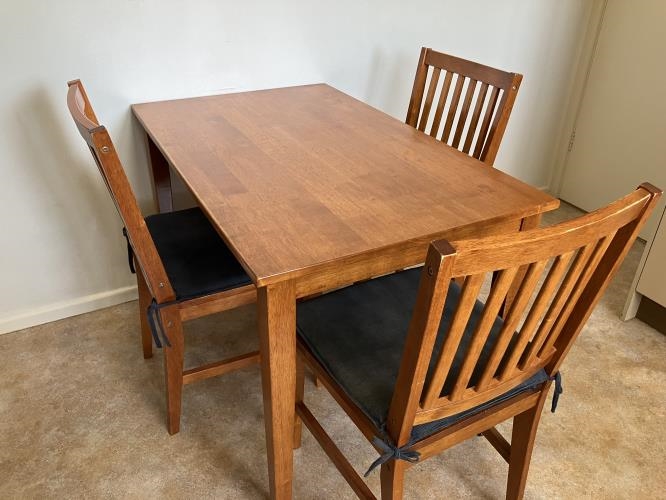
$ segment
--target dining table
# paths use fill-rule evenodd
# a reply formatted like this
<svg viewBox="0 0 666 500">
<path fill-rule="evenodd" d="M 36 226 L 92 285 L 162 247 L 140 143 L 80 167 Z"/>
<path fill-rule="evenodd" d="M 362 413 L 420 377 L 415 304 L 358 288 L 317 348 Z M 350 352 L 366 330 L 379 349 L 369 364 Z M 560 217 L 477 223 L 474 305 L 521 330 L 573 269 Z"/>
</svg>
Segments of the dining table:
<svg viewBox="0 0 666 500">
<path fill-rule="evenodd" d="M 296 370 L 296 316 L 298 299 L 423 263 L 429 242 L 441 239 L 452 241 L 530 229 L 539 225 L 541 214 L 558 207 L 558 199 L 474 158 L 325 83 L 135 104 L 131 110 L 144 130 L 157 207 L 161 212 L 174 210 L 171 175 L 178 175 L 257 287 L 257 308 L 270 498 L 292 498 Z"/>
</svg>

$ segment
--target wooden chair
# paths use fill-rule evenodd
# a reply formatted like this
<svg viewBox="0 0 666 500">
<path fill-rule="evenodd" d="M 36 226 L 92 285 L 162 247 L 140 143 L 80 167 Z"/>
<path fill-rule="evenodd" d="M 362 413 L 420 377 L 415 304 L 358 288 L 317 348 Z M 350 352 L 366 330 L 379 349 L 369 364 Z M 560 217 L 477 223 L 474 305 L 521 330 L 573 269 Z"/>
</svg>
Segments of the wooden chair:
<svg viewBox="0 0 666 500">
<path fill-rule="evenodd" d="M 303 362 L 309 366 L 381 455 L 373 466 L 381 465 L 381 498 L 401 499 L 405 469 L 467 439 L 483 434 L 509 464 L 506 498 L 522 498 L 535 435 L 551 381 L 556 380 L 555 404 L 561 388 L 558 369 L 662 193 L 654 187 L 644 183 L 634 192 L 607 207 L 559 225 L 507 235 L 449 243 L 443 240 L 430 244 L 424 268 L 407 270 L 344 288 L 298 305 L 297 318 L 299 362 L 297 372 L 295 447 L 300 446 L 301 418 L 360 498 L 375 497 L 303 402 Z M 483 282 L 495 271 L 499 274 L 484 304 L 477 298 Z M 497 315 L 510 287 L 518 285 L 518 293 L 504 318 Z M 513 417 L 511 444 L 495 429 L 496 425 Z M 461 287 L 451 279 L 455 277 L 465 277 Z"/>
<path fill-rule="evenodd" d="M 406 119 L 406 123 L 492 166 L 495 160 L 523 75 L 507 72 L 432 50 L 424 47 L 421 51 Z M 428 75 L 430 77 L 427 93 L 423 99 Z M 435 110 L 431 121 L 429 116 L 434 103 Z M 435 94 L 439 96 L 435 104 Z M 444 124 L 440 135 L 443 118 Z"/>
<path fill-rule="evenodd" d="M 184 347 L 183 322 L 256 302 L 256 289 L 249 277 L 199 208 L 163 213 L 144 218 L 107 130 L 99 124 L 80 80 L 68 82 L 67 104 L 73 119 L 89 148 L 125 226 L 124 231 L 131 249 L 130 262 L 135 261 L 139 296 L 142 341 L 144 358 L 152 357 L 151 333 L 158 347 L 164 344 L 168 432 L 172 434 L 179 432 L 183 385 L 245 367 L 259 361 L 259 352 L 253 352 L 214 363 L 184 370 Z"/>
</svg>

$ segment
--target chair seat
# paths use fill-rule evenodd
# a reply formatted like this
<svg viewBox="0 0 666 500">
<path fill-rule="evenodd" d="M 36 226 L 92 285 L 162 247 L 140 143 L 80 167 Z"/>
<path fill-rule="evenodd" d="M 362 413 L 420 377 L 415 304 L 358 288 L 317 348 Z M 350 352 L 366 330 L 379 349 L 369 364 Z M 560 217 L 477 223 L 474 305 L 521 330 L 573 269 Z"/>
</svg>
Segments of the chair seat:
<svg viewBox="0 0 666 500">
<path fill-rule="evenodd" d="M 198 207 L 189 209 L 152 215 L 144 218 L 178 300 L 189 299 L 231 289 L 252 283 L 250 278 L 200 209 Z"/>
<path fill-rule="evenodd" d="M 384 427 L 396 381 L 419 284 L 421 268 L 415 268 L 367 281 L 300 303 L 297 312 L 297 335 L 328 373 L 365 414 L 370 418 L 380 432 Z M 409 444 L 420 440 L 467 417 L 545 382 L 549 378 L 543 369 L 525 382 L 491 401 L 460 413 L 431 423 L 415 426 Z M 452 389 L 452 382 L 460 369 L 468 346 L 484 305 L 477 301 L 454 360 L 450 374 L 441 395 L 446 396 Z M 460 286 L 451 282 L 432 359 L 436 360 L 460 296 Z M 470 381 L 473 386 L 479 378 L 489 357 L 503 323 L 502 319 L 497 317 Z"/>
</svg>

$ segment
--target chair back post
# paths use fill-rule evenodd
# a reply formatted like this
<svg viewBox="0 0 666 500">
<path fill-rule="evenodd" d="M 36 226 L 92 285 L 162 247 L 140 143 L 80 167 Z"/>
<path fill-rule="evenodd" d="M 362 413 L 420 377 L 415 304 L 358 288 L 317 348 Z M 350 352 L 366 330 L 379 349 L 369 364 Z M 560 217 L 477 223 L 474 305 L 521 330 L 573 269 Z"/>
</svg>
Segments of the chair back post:
<svg viewBox="0 0 666 500">
<path fill-rule="evenodd" d="M 572 311 L 560 334 L 554 344 L 556 353 L 545 369 L 552 377 L 558 370 L 592 312 L 618 270 L 650 215 L 656 206 L 662 193 L 660 189 L 649 183 L 643 183 L 636 189 L 648 193 L 649 197 L 640 215 L 617 231 L 610 245 Z"/>
<path fill-rule="evenodd" d="M 522 79 L 522 75 L 501 70 L 423 47 L 420 54 L 406 118 L 406 123 L 489 165 L 493 165 L 511 113 Z"/>
<path fill-rule="evenodd" d="M 139 265 L 138 272 L 142 272 L 151 293 L 158 303 L 164 303 L 175 299 L 175 294 L 143 217 L 134 194 L 111 139 L 105 127 L 99 124 L 84 88 L 79 79 L 68 82 L 67 104 L 71 115 L 81 135 L 86 142 L 127 231 L 127 235 Z"/>
<path fill-rule="evenodd" d="M 420 112 L 428 71 L 428 67 L 425 62 L 427 51 L 431 49 L 422 46 L 416 70 L 415 77 L 406 118 L 406 123 L 415 128 L 417 127 L 418 117 Z"/>
<path fill-rule="evenodd" d="M 489 165 L 493 165 L 509 120 L 523 77 L 521 74 L 512 73 L 512 78 L 511 82 L 506 88 L 499 105 L 496 115 L 490 130 L 482 152 L 479 159 Z"/>
<path fill-rule="evenodd" d="M 387 428 L 397 447 L 409 442 L 413 426 L 447 417 L 480 405 L 508 392 L 545 369 L 548 375 L 554 375 L 660 197 L 660 189 L 644 183 L 635 191 L 608 206 L 586 215 L 557 225 L 523 232 L 449 243 L 442 241 L 431 243 L 424 268 L 388 415 Z M 526 271 L 510 308 L 501 321 L 497 316 L 521 268 Z M 445 302 L 451 279 L 465 277 L 457 301 L 451 306 Z M 477 300 L 485 279 L 496 272 L 497 276 L 483 305 Z M 445 305 L 451 307 L 440 347 L 434 352 Z"/>
<path fill-rule="evenodd" d="M 421 393 L 418 385 L 425 377 L 434 343 L 436 339 L 442 312 L 446 300 L 451 273 L 456 251 L 446 241 L 441 241 L 436 245 L 430 245 L 421 276 L 414 310 L 410 323 L 404 352 L 387 418 L 387 432 L 397 446 L 405 445 L 410 437 Z"/>
</svg>

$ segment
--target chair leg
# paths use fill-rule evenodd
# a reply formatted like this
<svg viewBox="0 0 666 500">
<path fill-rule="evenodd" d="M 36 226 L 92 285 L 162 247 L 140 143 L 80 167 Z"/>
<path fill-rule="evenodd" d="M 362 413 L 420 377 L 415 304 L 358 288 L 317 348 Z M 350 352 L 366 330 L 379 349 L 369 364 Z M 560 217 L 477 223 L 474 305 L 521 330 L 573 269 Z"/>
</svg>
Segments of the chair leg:
<svg viewBox="0 0 666 500">
<path fill-rule="evenodd" d="M 152 357 L 152 338 L 147 317 L 147 310 L 151 302 L 152 297 L 138 263 L 135 260 L 135 264 L 139 301 L 139 308 L 141 335 L 142 341 L 143 355 L 144 359 L 148 359 Z"/>
<path fill-rule="evenodd" d="M 303 358 L 297 354 L 296 371 L 296 392 L 295 403 L 298 404 L 303 402 L 304 394 L 304 388 L 305 374 Z M 301 447 L 302 427 L 302 422 L 297 412 L 295 414 L 293 441 L 293 449 L 297 449 Z"/>
<path fill-rule="evenodd" d="M 167 410 L 167 426 L 169 434 L 173 435 L 179 432 L 181 410 L 183 379 L 184 355 L 184 340 L 182 324 L 177 306 L 164 308 L 160 313 L 163 324 L 171 345 L 170 347 L 164 345 L 165 364 L 165 379 Z"/>
<path fill-rule="evenodd" d="M 539 399 L 534 407 L 514 417 L 511 443 L 510 448 L 509 473 L 508 475 L 506 500 L 519 500 L 523 498 L 534 442 L 543 407 L 548 394 L 549 384 L 542 391 Z"/>
<path fill-rule="evenodd" d="M 403 498 L 404 480 L 404 476 L 407 464 L 404 460 L 391 460 L 381 465 L 380 481 L 381 479 L 381 500 L 399 500 Z"/>
</svg>

